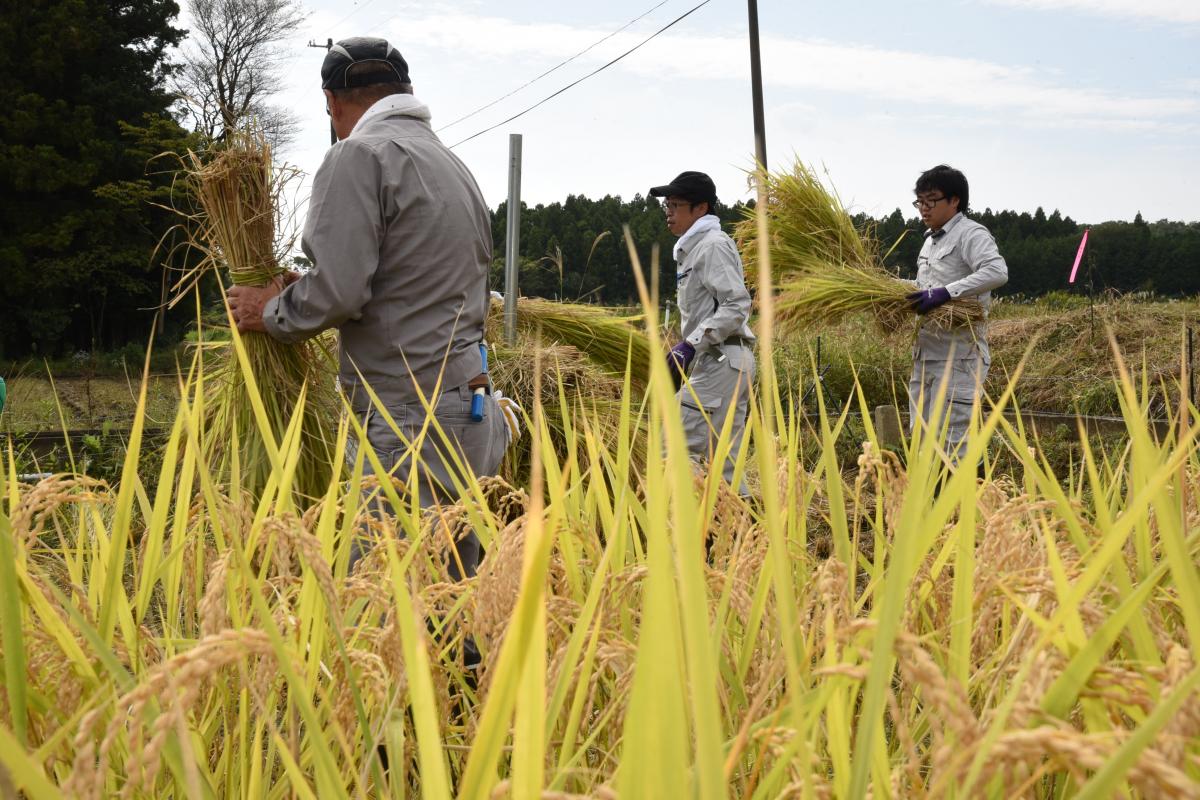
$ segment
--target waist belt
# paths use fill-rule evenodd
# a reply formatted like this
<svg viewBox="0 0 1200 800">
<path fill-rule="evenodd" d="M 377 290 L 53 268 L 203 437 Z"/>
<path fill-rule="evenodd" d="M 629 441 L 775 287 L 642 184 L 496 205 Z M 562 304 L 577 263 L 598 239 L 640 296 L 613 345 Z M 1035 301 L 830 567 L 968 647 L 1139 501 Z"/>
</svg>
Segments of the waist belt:
<svg viewBox="0 0 1200 800">
<path fill-rule="evenodd" d="M 749 339 L 739 336 L 733 336 L 726 339 L 720 346 L 742 346 L 750 348 L 753 348 L 755 340 Z"/>
<path fill-rule="evenodd" d="M 488 374 L 489 373 L 483 372 L 468 381 L 467 386 L 469 389 L 473 390 L 477 388 L 485 388 L 490 392 L 490 382 Z"/>
</svg>

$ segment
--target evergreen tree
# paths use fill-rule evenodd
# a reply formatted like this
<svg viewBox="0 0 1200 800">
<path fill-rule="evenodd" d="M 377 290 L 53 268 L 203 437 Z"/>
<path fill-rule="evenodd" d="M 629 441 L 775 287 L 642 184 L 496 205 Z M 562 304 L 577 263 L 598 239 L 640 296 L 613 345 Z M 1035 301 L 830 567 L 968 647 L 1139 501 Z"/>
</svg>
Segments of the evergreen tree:
<svg viewBox="0 0 1200 800">
<path fill-rule="evenodd" d="M 161 294 L 162 273 L 151 259 L 160 237 L 176 221 L 148 201 L 165 199 L 172 177 L 146 172 L 151 156 L 183 147 L 186 135 L 170 115 L 171 98 L 162 87 L 171 68 L 164 55 L 185 33 L 171 25 L 180 10 L 172 0 L 128 0 L 119 4 L 92 0 L 48 0 L 23 13 L 8 13 L 0 19 L 0 120 L 0 342 L 2 353 L 9 358 L 33 351 L 50 355 L 68 348 L 106 347 L 146 338 Z"/>
<path fill-rule="evenodd" d="M 636 286 L 621 227 L 628 224 L 643 268 L 649 271 L 653 245 L 659 246 L 659 296 L 663 303 L 674 299 L 673 237 L 667 230 L 660 202 L 637 194 L 629 203 L 612 196 L 596 200 L 573 195 L 561 203 L 523 207 L 521 222 L 522 261 L 519 282 L 521 294 L 611 304 L 638 303 Z M 1139 217 L 1131 222 L 1108 222 L 1092 226 L 1088 257 L 1074 290 L 1086 291 L 1089 265 L 1094 265 L 1095 288 L 1123 291 L 1148 290 L 1172 295 L 1200 293 L 1200 223 L 1163 222 L 1147 223 Z M 1042 207 L 1033 213 L 985 209 L 970 216 L 991 230 L 1009 267 L 1009 283 L 997 293 L 1035 296 L 1049 291 L 1070 289 L 1067 280 L 1083 227 L 1056 209 L 1048 216 Z M 917 257 L 924 242 L 924 227 L 917 217 L 906 219 L 901 208 L 878 220 L 862 215 L 854 219 L 861 228 L 871 231 L 888 268 L 905 278 L 915 278 Z M 492 289 L 502 290 L 507 207 L 502 203 L 493 216 L 495 254 Z M 728 231 L 748 210 L 738 204 L 715 209 Z"/>
</svg>

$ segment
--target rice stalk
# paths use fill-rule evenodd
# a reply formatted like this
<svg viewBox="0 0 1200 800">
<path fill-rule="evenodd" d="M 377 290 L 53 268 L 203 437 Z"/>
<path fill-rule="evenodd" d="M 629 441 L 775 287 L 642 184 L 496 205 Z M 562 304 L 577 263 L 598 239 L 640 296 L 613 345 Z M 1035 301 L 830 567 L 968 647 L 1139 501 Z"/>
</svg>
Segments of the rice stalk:
<svg viewBox="0 0 1200 800">
<path fill-rule="evenodd" d="M 292 485 L 301 497 L 318 498 L 340 466 L 331 448 L 338 404 L 329 368 L 332 359 L 320 338 L 294 344 L 281 343 L 264 333 L 246 332 L 224 347 L 208 345 L 212 353 L 204 367 L 209 376 L 209 400 L 205 425 L 212 435 L 204 437 L 221 481 L 240 479 L 240 485 L 258 498 L 272 473 L 272 458 L 294 414 L 299 410 L 301 447 Z M 282 232 L 282 196 L 297 172 L 273 165 L 271 148 L 261 131 L 252 129 L 233 132 L 215 151 L 203 155 L 189 151 L 185 159 L 186 180 L 199 209 L 188 215 L 192 246 L 205 256 L 195 272 L 179 279 L 177 291 L 193 285 L 203 271 L 223 269 L 234 286 L 263 287 L 280 280 L 286 269 L 281 263 L 292 243 Z M 252 391 L 237 358 L 242 349 L 257 391 Z M 302 408 L 297 402 L 303 388 L 307 399 Z"/>
<path fill-rule="evenodd" d="M 912 306 L 906 296 L 916 290 L 912 284 L 895 277 L 882 270 L 865 270 L 844 268 L 802 276 L 788 276 L 781 284 L 776 307 L 781 324 L 796 330 L 812 329 L 839 322 L 848 316 L 865 313 L 884 331 L 893 332 L 912 328 L 914 317 Z M 921 318 L 921 325 L 940 330 L 970 326 L 985 319 L 983 307 L 976 298 L 958 298 L 938 307 Z"/>
<path fill-rule="evenodd" d="M 638 796 L 827 797 L 1196 797 L 1200 790 L 1200 674 L 1195 656 L 1195 561 L 1200 553 L 1200 468 L 1194 419 L 1159 437 L 1147 423 L 1145 380 L 1120 367 L 1116 386 L 1131 443 L 1123 457 L 1085 449 L 1077 476 L 1056 475 L 1037 442 L 1005 418 L 1014 382 L 977 416 L 967 446 L 983 468 L 945 472 L 934 439 L 919 432 L 892 454 L 866 426 L 859 460 L 846 471 L 827 451 L 844 428 L 844 409 L 820 408 L 815 442 L 799 414 L 763 423 L 764 405 L 796 407 L 789 387 L 752 407 L 748 438 L 777 499 L 741 498 L 686 459 L 670 384 L 656 365 L 644 407 L 588 369 L 576 351 L 558 345 L 497 355 L 497 379 L 528 390 L 538 463 L 528 486 L 474 478 L 461 502 L 424 511 L 404 505 L 393 482 L 332 475 L 320 501 L 298 516 L 215 484 L 219 470 L 195 420 L 208 415 L 204 373 L 190 369 L 154 497 L 145 496 L 136 466 L 145 446 L 136 443 L 118 486 L 60 477 L 32 486 L 20 482 L 11 456 L 0 479 L 0 654 L 6 678 L 0 697 L 0 756 L 15 796 L 252 797 Z M 479 531 L 488 552 L 476 578 L 451 581 L 448 542 L 470 528 Z M 602 431 L 587 405 L 566 403 L 557 435 L 544 408 L 571 394 L 615 392 L 613 432 Z M 303 443 L 281 436 L 270 480 L 280 484 Z M 349 572 L 349 536 L 363 528 L 378 545 Z M 999 475 L 989 445 L 1017 453 L 1019 473 Z M 469 669 L 462 651 L 469 636 L 480 652 L 480 667 Z M 371 493 L 386 495 L 396 514 L 372 511 Z M 645 448 L 645 465 L 630 464 L 636 447 Z"/>
<path fill-rule="evenodd" d="M 636 318 L 616 316 L 611 310 L 596 306 L 558 302 L 536 298 L 519 298 L 517 304 L 517 327 L 520 337 L 527 342 L 539 341 L 547 345 L 559 344 L 571 346 L 600 369 L 614 376 L 624 376 L 627 363 L 632 363 L 631 376 L 636 387 L 644 387 L 651 358 L 651 347 L 644 330 L 635 324 Z M 491 343 L 503 343 L 503 302 L 493 299 L 487 322 L 486 336 Z"/>
</svg>

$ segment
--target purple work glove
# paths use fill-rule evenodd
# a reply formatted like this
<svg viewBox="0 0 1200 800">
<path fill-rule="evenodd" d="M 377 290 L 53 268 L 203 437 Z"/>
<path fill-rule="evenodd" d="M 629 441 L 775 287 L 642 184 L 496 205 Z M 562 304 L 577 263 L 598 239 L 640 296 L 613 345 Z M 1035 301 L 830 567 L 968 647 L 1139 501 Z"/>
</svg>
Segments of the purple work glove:
<svg viewBox="0 0 1200 800">
<path fill-rule="evenodd" d="M 672 374 L 681 376 L 686 374 L 695 355 L 695 347 L 685 340 L 677 344 L 668 352 L 667 357 L 668 367 Z"/>
<path fill-rule="evenodd" d="M 911 293 L 906 296 L 913 310 L 920 314 L 926 314 L 947 302 L 951 299 L 948 289 L 943 286 Z"/>
</svg>

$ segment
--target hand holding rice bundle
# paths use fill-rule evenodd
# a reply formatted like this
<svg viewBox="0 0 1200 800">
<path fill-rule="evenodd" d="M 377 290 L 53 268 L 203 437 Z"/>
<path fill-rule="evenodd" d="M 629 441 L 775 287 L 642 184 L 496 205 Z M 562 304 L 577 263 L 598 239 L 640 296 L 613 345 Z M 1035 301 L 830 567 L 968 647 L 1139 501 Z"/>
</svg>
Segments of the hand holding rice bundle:
<svg viewBox="0 0 1200 800">
<path fill-rule="evenodd" d="M 258 392 L 248 385 L 238 357 L 239 343 L 221 347 L 205 365 L 209 376 L 204 409 L 212 462 L 222 466 L 221 480 L 239 484 L 258 498 L 272 473 L 272 453 L 281 444 L 297 411 L 301 414 L 299 435 L 303 441 L 292 487 L 303 497 L 321 497 L 340 462 L 331 451 L 340 403 L 333 388 L 331 359 L 318 338 L 289 345 L 262 333 L 249 332 L 237 337 Z M 176 301 L 190 290 L 206 270 L 224 268 L 234 286 L 264 287 L 273 282 L 282 287 L 295 278 L 279 261 L 290 249 L 291 241 L 280 237 L 281 195 L 296 171 L 273 166 L 271 148 L 260 130 L 236 130 L 213 151 L 202 155 L 190 151 L 184 162 L 186 180 L 199 208 L 188 216 L 190 245 L 205 256 L 199 266 L 176 282 Z"/>
<path fill-rule="evenodd" d="M 883 267 L 870 233 L 859 230 L 835 193 L 826 189 L 812 170 L 798 161 L 790 173 L 769 173 L 765 175 L 770 254 L 778 293 L 774 306 L 781 325 L 797 329 L 829 324 L 849 314 L 868 312 L 885 331 L 898 331 L 911 326 L 919 307 L 924 309 L 922 325 L 943 329 L 967 326 L 984 319 L 984 309 L 976 298 L 954 298 L 937 305 L 920 296 L 912 282 L 898 278 Z M 749 209 L 748 218 L 738 224 L 735 233 L 750 280 L 757 276 L 758 251 L 755 209 Z"/>
</svg>

